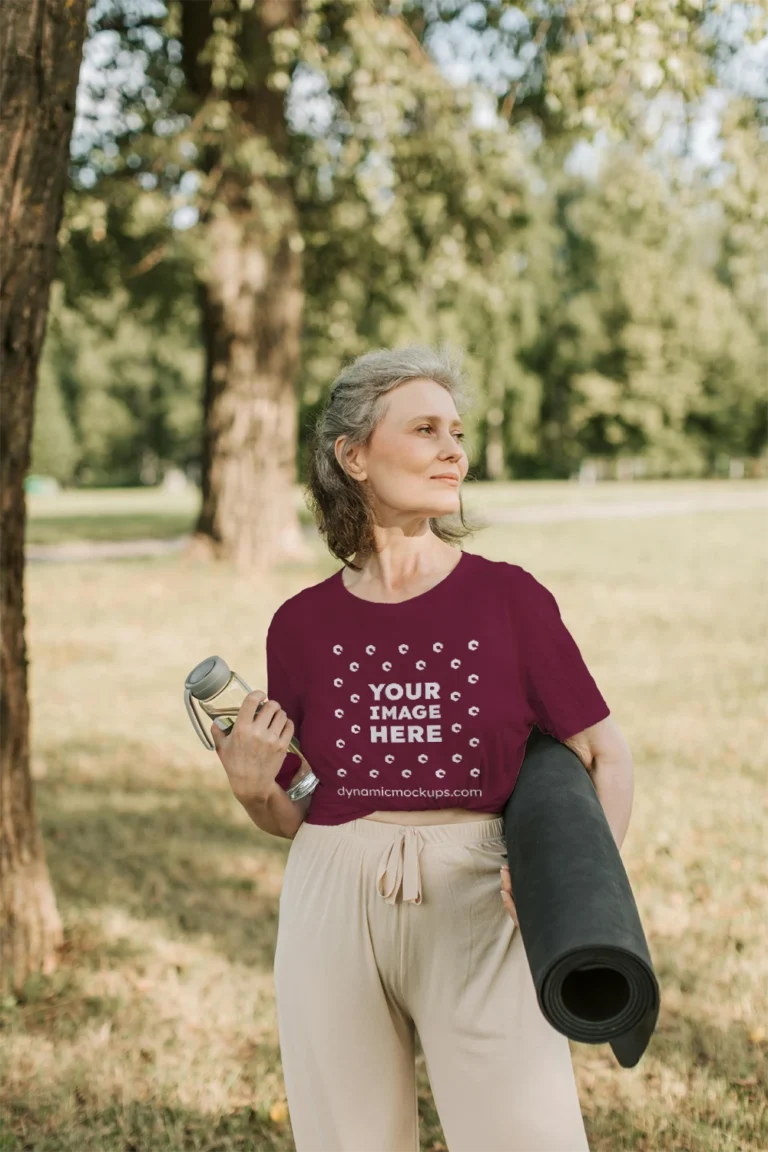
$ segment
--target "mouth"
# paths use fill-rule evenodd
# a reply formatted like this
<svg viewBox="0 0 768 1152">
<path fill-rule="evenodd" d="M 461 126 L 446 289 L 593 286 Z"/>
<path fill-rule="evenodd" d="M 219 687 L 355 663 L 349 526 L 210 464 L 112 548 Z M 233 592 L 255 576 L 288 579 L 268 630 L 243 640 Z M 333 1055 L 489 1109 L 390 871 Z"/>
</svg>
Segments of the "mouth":
<svg viewBox="0 0 768 1152">
<path fill-rule="evenodd" d="M 445 475 L 441 476 L 436 476 L 431 478 L 452 484 L 457 487 L 459 481 L 457 476 L 450 475 Z"/>
</svg>

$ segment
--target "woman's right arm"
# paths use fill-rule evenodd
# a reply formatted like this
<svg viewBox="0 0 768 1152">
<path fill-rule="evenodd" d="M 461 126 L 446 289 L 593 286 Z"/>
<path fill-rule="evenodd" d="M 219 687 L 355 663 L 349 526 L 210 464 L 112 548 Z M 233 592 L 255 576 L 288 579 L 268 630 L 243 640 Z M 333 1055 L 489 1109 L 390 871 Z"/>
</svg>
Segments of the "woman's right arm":
<svg viewBox="0 0 768 1152">
<path fill-rule="evenodd" d="M 297 801 L 291 800 L 281 786 L 274 782 L 272 789 L 264 799 L 241 801 L 240 802 L 251 819 L 259 828 L 273 835 L 285 838 L 293 839 L 306 816 L 311 799 L 311 794 Z"/>
<path fill-rule="evenodd" d="M 239 709 L 237 717 L 228 734 L 224 733 L 215 719 L 210 729 L 216 751 L 226 771 L 233 794 L 257 826 L 273 835 L 293 839 L 306 816 L 310 797 L 294 802 L 277 782 L 276 776 L 285 759 L 294 730 L 293 722 L 275 700 L 268 700 L 262 690 L 253 690 L 245 697 Z M 291 784 L 296 783 L 307 766 L 305 762 Z"/>
</svg>

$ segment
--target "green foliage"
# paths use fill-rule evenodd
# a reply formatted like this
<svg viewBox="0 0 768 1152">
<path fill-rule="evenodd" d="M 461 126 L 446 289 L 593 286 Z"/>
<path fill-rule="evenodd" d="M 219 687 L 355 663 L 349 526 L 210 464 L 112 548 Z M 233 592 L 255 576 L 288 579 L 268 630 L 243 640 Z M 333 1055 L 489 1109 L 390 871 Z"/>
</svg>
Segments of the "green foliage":
<svg viewBox="0 0 768 1152">
<path fill-rule="evenodd" d="M 197 314 L 199 285 L 206 273 L 210 219 L 254 206 L 261 233 L 278 237 L 295 212 L 291 245 L 302 254 L 303 314 L 299 472 L 305 431 L 341 363 L 372 346 L 449 338 L 467 349 L 466 366 L 478 398 L 466 427 L 474 474 L 481 476 L 569 476 L 585 455 L 643 454 L 660 474 L 706 474 L 718 452 L 752 456 L 765 451 L 768 326 L 765 301 L 767 180 L 764 96 L 733 81 L 733 55 L 765 33 L 765 0 L 731 8 L 715 0 L 498 4 L 429 0 L 302 0 L 285 23 L 265 35 L 258 6 L 243 0 L 197 0 L 192 6 L 206 36 L 193 46 L 182 2 L 98 0 L 91 12 L 91 44 L 102 52 L 102 71 L 90 97 L 113 101 L 115 129 L 97 118 L 95 135 L 73 147 L 72 181 L 61 231 L 60 294 L 53 294 L 35 430 L 37 469 L 89 483 L 136 483 L 145 451 L 182 468 L 199 458 L 202 364 Z M 661 128 L 681 115 L 689 120 L 713 84 L 726 96 L 720 126 L 723 159 L 716 167 L 692 166 L 657 148 Z M 450 84 L 435 62 L 439 33 L 447 30 L 478 51 L 466 54 L 469 82 Z M 277 147 L 244 112 L 243 92 L 282 105 L 286 132 Z M 576 142 L 602 140 L 603 164 L 590 180 L 572 175 L 567 162 Z M 471 120 L 478 101 L 499 113 L 492 127 Z M 198 213 L 193 227 L 174 227 L 178 208 Z M 301 91 L 310 79 L 323 104 L 315 107 Z M 201 50 L 195 71 L 183 56 L 185 35 L 188 52 Z"/>
<path fill-rule="evenodd" d="M 39 362 L 31 452 L 30 473 L 53 477 L 61 484 L 68 484 L 74 475 L 79 457 L 79 452 L 72 423 L 67 414 L 60 382 L 65 366 L 62 362 L 64 349 L 56 340 L 48 343 L 49 355 L 41 357 Z"/>
<path fill-rule="evenodd" d="M 33 471 L 55 475 L 60 481 L 95 485 L 140 483 L 143 460 L 147 451 L 183 467 L 198 457 L 201 432 L 200 384 L 202 353 L 195 338 L 195 326 L 180 319 L 164 334 L 126 308 L 126 293 L 118 291 L 109 297 L 91 301 L 87 318 L 65 304 L 61 283 L 55 284 L 39 374 L 45 395 L 59 395 L 58 409 L 52 410 L 51 401 L 36 406 L 33 445 Z"/>
<path fill-rule="evenodd" d="M 564 291 L 545 328 L 546 340 L 536 364 L 551 388 L 552 403 L 559 390 L 569 398 L 561 414 L 565 444 L 572 458 L 580 451 L 605 452 L 607 446 L 660 463 L 666 475 L 705 475 L 712 469 L 716 450 L 749 456 L 757 442 L 767 363 L 766 350 L 732 293 L 716 276 L 715 257 L 702 248 L 696 215 L 705 205 L 670 198 L 668 182 L 633 156 L 618 154 L 606 163 L 597 186 L 567 181 L 558 195 L 558 210 L 566 246 L 563 256 Z"/>
</svg>

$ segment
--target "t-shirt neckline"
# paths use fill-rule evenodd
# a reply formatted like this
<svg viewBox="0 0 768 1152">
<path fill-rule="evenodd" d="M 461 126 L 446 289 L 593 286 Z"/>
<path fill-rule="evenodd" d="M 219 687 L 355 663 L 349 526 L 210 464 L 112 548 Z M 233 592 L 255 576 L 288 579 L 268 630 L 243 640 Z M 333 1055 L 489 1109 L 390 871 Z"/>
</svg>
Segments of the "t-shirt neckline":
<svg viewBox="0 0 768 1152">
<path fill-rule="evenodd" d="M 431 602 L 436 596 L 452 590 L 462 573 L 466 570 L 468 553 L 462 550 L 459 561 L 450 572 L 432 587 L 421 593 L 398 602 L 380 602 L 370 601 L 357 596 L 346 587 L 343 582 L 343 567 L 338 570 L 333 578 L 341 596 L 346 604 L 365 610 L 381 610 L 404 609 L 411 605 L 423 606 L 427 601 Z"/>
</svg>

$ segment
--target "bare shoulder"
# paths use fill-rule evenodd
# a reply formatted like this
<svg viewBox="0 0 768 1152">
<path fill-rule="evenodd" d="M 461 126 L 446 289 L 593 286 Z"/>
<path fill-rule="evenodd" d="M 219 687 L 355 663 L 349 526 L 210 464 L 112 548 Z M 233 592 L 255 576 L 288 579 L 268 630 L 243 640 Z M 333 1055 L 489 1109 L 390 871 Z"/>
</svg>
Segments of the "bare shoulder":
<svg viewBox="0 0 768 1152">
<path fill-rule="evenodd" d="M 593 769 L 595 757 L 601 756 L 607 759 L 631 759 L 631 750 L 621 730 L 611 715 L 563 741 L 577 755 L 588 770 Z"/>
</svg>

